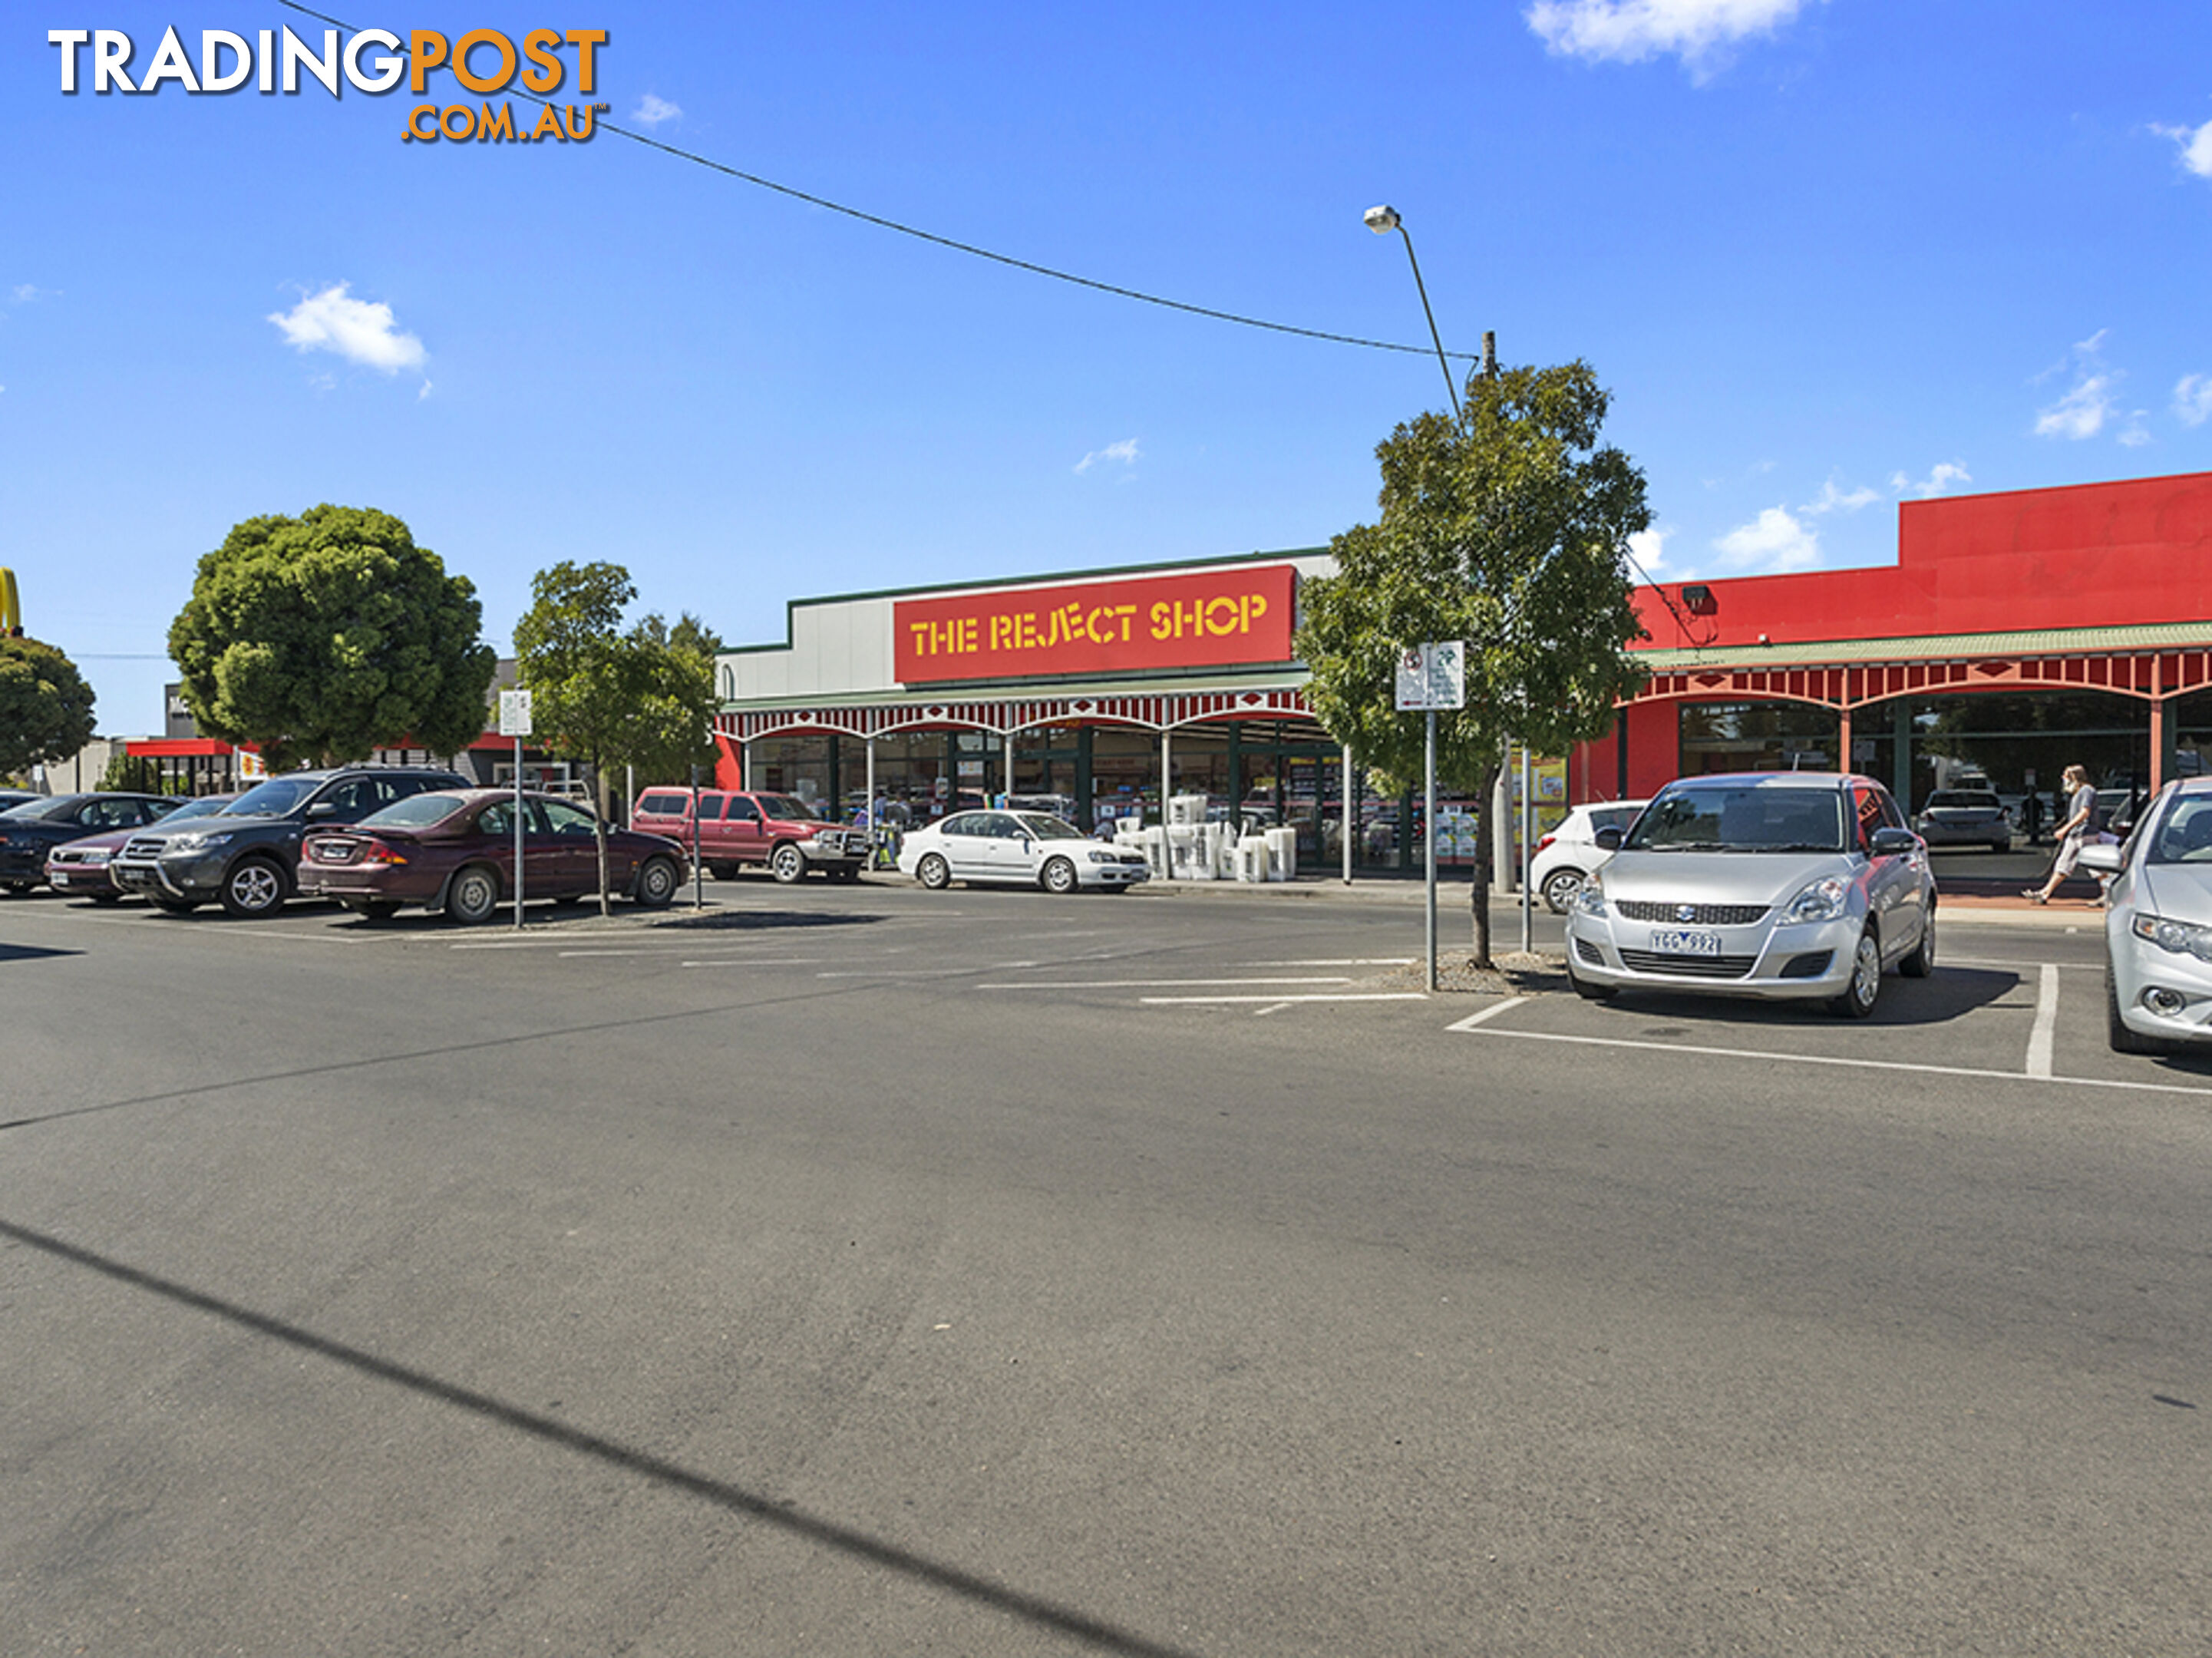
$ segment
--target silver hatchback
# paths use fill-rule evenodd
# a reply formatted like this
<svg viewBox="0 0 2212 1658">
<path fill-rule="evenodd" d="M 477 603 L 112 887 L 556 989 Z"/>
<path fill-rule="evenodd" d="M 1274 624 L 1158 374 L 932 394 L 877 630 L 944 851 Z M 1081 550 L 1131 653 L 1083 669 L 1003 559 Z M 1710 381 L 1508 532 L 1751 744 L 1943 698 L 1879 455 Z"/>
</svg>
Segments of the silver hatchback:
<svg viewBox="0 0 2212 1658">
<path fill-rule="evenodd" d="M 1804 773 L 1749 773 L 1683 778 L 1665 786 L 1628 831 L 1606 830 L 1620 849 L 1584 885 L 1568 914 L 1568 974 L 1580 994 L 1601 999 L 1626 987 L 1694 991 L 1772 999 L 1822 999 L 1841 1017 L 1863 1017 L 1874 1011 L 1887 969 L 1921 977 L 1934 969 L 1936 893 L 1925 849 L 1882 785 L 1863 775 Z"/>
<path fill-rule="evenodd" d="M 2185 1043 L 2195 1046 L 2212 1042 L 2212 777 L 2171 784 L 2153 801 L 2125 846 L 2088 845 L 2081 849 L 2081 869 L 2113 877 L 2106 894 L 2107 1004 L 2109 1042 L 2116 1051 L 2149 1054 Z"/>
</svg>

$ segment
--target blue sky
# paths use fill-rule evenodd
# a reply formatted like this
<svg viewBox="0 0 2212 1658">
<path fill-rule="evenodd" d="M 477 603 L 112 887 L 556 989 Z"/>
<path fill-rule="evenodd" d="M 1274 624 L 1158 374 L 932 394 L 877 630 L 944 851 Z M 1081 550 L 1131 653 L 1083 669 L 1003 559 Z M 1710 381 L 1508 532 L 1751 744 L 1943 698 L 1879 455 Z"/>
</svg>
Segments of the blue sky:
<svg viewBox="0 0 2212 1658">
<path fill-rule="evenodd" d="M 1662 577 L 1878 563 L 1892 558 L 1899 499 L 2212 469 L 2212 7 L 2160 0 L 2110 9 L 2021 0 L 1585 0 L 1384 6 L 597 4 L 556 18 L 496 3 L 384 10 L 325 0 L 349 25 L 394 30 L 605 28 L 596 94 L 611 123 L 813 195 L 1099 282 L 1304 328 L 1425 345 L 1428 336 L 1401 244 L 1360 224 L 1383 201 L 1404 214 L 1447 347 L 1473 353 L 1489 328 L 1509 363 L 1588 359 L 1616 396 L 1607 434 L 1644 468 L 1658 526 L 1642 550 Z M 535 570 L 562 557 L 626 563 L 648 609 L 698 611 L 735 644 L 781 639 L 788 598 L 1316 544 L 1374 513 L 1376 441 L 1444 395 L 1434 358 L 1321 343 L 1192 317 L 1014 271 L 807 205 L 604 131 L 583 146 L 404 143 L 410 94 L 64 94 L 50 27 L 125 30 L 142 74 L 173 23 L 196 64 L 202 30 L 326 27 L 272 0 L 220 0 L 180 10 L 114 0 L 82 9 L 16 9 L 0 59 L 0 562 L 18 571 L 30 630 L 78 658 L 110 734 L 158 730 L 166 634 L 201 556 L 240 518 L 333 501 L 389 509 L 479 589 L 488 638 L 504 649 Z M 438 71 L 428 102 L 480 102 Z"/>
</svg>

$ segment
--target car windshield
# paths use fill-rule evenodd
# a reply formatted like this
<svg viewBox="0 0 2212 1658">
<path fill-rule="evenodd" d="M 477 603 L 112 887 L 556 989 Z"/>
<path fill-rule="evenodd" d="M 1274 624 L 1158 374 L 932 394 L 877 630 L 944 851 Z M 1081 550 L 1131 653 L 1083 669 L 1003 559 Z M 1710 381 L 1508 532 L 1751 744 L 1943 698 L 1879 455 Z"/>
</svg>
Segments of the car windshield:
<svg viewBox="0 0 2212 1658">
<path fill-rule="evenodd" d="M 179 805 L 161 820 L 166 823 L 172 823 L 180 820 L 210 816 L 222 811 L 229 801 L 231 797 L 209 796 L 188 799 Z"/>
<path fill-rule="evenodd" d="M 2212 795 L 2178 796 L 2162 817 L 2144 854 L 2147 863 L 2154 865 L 2191 865 L 2212 867 Z"/>
<path fill-rule="evenodd" d="M 1954 808 L 1969 808 L 1996 811 L 2002 805 L 1996 794 L 1969 791 L 1940 790 L 1930 793 L 1927 802 L 1928 809 Z"/>
<path fill-rule="evenodd" d="M 1840 795 L 1834 788 L 1692 785 L 1663 793 L 1641 813 L 1624 843 L 1625 849 L 1656 852 L 1699 851 L 1842 851 Z"/>
<path fill-rule="evenodd" d="M 811 806 L 794 797 L 778 795 L 762 795 L 757 798 L 762 810 L 770 818 L 790 821 L 819 821 L 819 815 Z"/>
<path fill-rule="evenodd" d="M 1082 831 L 1071 823 L 1057 817 L 1035 813 L 1018 813 L 1018 820 L 1027 833 L 1038 839 L 1086 839 Z"/>
<path fill-rule="evenodd" d="M 9 810 L 3 815 L 14 821 L 53 821 L 70 817 L 85 799 L 85 796 L 73 794 L 25 803 Z"/>
<path fill-rule="evenodd" d="M 392 803 L 359 819 L 355 828 L 392 827 L 422 827 L 442 822 L 467 803 L 465 796 L 452 793 L 432 792 L 410 796 Z"/>
<path fill-rule="evenodd" d="M 300 777 L 270 779 L 258 784 L 222 809 L 221 815 L 243 817 L 282 816 L 292 811 L 319 786 L 320 780 Z"/>
</svg>

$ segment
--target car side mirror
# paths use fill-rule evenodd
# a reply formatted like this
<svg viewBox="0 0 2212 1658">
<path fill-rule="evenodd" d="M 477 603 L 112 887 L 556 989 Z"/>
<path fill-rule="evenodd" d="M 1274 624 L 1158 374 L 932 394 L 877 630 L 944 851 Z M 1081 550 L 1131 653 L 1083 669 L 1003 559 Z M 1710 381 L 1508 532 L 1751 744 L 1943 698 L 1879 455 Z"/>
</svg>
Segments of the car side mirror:
<svg viewBox="0 0 2212 1658">
<path fill-rule="evenodd" d="M 310 820 L 329 819 L 336 816 L 337 809 L 332 802 L 319 801 L 312 804 L 307 808 L 306 817 Z"/>
<path fill-rule="evenodd" d="M 2078 849 L 2077 864 L 2080 868 L 2106 874 L 2116 874 L 2123 868 L 2124 849 L 2122 846 L 2088 842 Z"/>
<path fill-rule="evenodd" d="M 1910 854 L 1919 849 L 1919 839 L 1909 829 L 1887 826 L 1875 829 L 1870 844 L 1872 855 L 1878 857 Z"/>
<path fill-rule="evenodd" d="M 1625 838 L 1625 830 L 1618 825 L 1609 825 L 1598 829 L 1594 842 L 1601 848 L 1609 853 L 1616 852 L 1620 848 Z"/>
</svg>

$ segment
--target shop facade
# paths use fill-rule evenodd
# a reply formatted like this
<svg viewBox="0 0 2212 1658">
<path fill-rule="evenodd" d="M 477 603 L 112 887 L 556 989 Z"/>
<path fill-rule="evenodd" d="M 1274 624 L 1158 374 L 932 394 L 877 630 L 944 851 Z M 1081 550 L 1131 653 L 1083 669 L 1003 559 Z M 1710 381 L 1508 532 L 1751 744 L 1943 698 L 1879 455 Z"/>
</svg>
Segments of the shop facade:
<svg viewBox="0 0 2212 1658">
<path fill-rule="evenodd" d="M 1620 710 L 1614 733 L 1574 756 L 1570 784 L 1577 799 L 1644 798 L 1675 775 L 1718 770 L 1844 767 L 1880 777 L 1911 811 L 1937 788 L 1986 783 L 2013 804 L 2022 827 L 2049 823 L 2063 767 L 2081 762 L 2103 790 L 2140 799 L 2174 776 L 2202 774 L 2212 756 L 2212 473 L 1903 503 L 1896 563 L 1886 567 L 1644 586 L 1633 597 L 1650 637 L 1637 651 L 1650 677 Z"/>
</svg>

